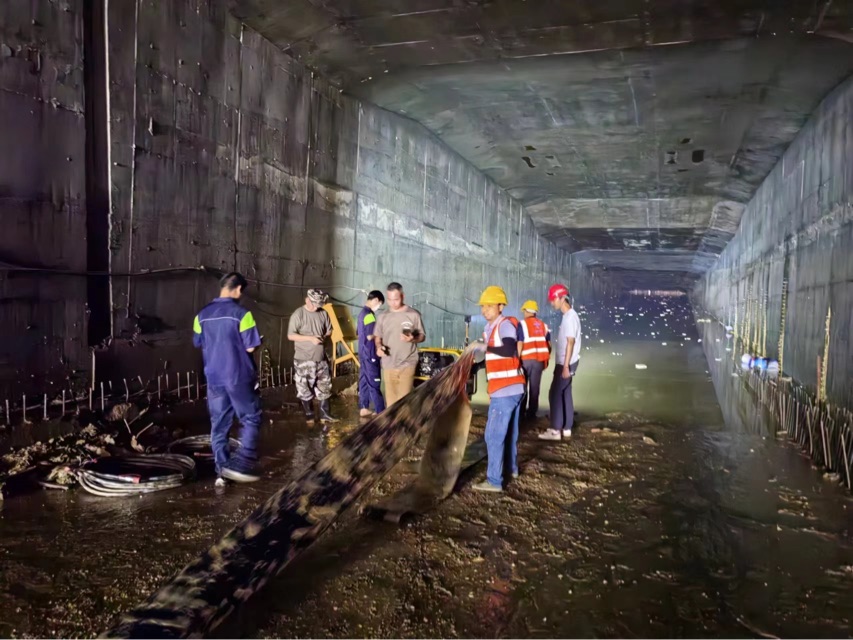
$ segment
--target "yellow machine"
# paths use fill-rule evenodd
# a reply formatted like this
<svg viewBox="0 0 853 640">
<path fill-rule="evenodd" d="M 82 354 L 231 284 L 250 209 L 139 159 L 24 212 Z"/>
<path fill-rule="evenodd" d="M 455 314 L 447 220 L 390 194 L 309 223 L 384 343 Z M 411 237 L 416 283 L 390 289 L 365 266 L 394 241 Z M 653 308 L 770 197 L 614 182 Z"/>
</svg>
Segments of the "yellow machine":
<svg viewBox="0 0 853 640">
<path fill-rule="evenodd" d="M 357 341 L 357 334 L 354 321 L 346 306 L 328 303 L 322 307 L 329 315 L 332 325 L 332 377 L 337 376 L 338 366 L 349 361 L 353 361 L 356 371 L 360 365 L 358 359 L 350 343 Z"/>
</svg>

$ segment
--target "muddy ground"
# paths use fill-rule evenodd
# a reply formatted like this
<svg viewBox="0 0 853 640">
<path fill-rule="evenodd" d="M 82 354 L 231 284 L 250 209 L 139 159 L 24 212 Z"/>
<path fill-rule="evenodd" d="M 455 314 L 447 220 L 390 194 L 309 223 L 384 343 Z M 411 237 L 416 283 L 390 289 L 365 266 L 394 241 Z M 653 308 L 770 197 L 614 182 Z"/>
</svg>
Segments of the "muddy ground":
<svg viewBox="0 0 853 640">
<path fill-rule="evenodd" d="M 400 527 L 366 522 L 351 514 L 282 580 L 269 589 L 257 611 L 263 611 L 252 628 L 253 612 L 245 613 L 240 623 L 263 637 L 666 637 L 786 635 L 815 636 L 848 635 L 852 611 L 853 551 L 847 526 L 839 520 L 836 531 L 815 526 L 818 515 L 809 502 L 822 498 L 792 489 L 770 472 L 759 489 L 766 504 L 766 519 L 739 512 L 729 483 L 711 478 L 737 475 L 735 459 L 717 455 L 719 442 L 706 445 L 704 459 L 694 457 L 707 434 L 690 434 L 625 413 L 602 419 L 585 419 L 570 443 L 545 443 L 535 439 L 536 425 L 529 425 L 520 442 L 521 476 L 500 496 L 471 491 L 470 482 L 483 474 L 482 464 L 462 480 L 459 490 L 436 511 Z M 756 458 L 774 448 L 784 457 L 801 457 L 792 447 L 756 438 L 751 448 Z M 403 481 L 400 474 L 382 483 L 378 491 L 389 491 Z M 803 572 L 809 563 L 826 561 L 828 565 Z"/>
</svg>

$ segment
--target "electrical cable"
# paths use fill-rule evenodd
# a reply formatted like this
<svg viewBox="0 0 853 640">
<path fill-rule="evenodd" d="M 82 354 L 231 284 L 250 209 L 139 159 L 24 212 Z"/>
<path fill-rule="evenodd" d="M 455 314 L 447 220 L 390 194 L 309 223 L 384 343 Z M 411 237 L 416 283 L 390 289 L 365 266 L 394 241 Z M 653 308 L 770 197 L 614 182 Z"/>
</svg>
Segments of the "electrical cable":
<svg viewBox="0 0 853 640">
<path fill-rule="evenodd" d="M 104 497 L 114 497 L 140 495 L 175 488 L 195 477 L 196 465 L 193 459 L 183 455 L 171 454 L 152 454 L 146 455 L 102 458 L 84 463 L 77 470 L 75 474 L 82 488 L 92 494 Z"/>
<path fill-rule="evenodd" d="M 213 464 L 214 460 L 214 455 L 212 450 L 211 439 L 209 434 L 186 437 L 172 442 L 167 448 L 167 453 L 185 456 L 193 459 L 198 464 Z M 239 449 L 240 445 L 239 441 L 233 438 L 229 438 L 228 442 L 229 446 L 229 451 L 232 455 Z"/>
</svg>

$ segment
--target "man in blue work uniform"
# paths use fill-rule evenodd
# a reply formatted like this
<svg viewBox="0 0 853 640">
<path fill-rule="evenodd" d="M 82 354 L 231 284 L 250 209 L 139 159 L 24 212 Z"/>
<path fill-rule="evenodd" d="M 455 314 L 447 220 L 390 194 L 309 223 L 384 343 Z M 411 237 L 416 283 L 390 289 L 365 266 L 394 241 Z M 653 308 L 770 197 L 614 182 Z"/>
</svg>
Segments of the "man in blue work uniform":
<svg viewBox="0 0 853 640">
<path fill-rule="evenodd" d="M 380 363 L 376 351 L 375 341 L 376 311 L 385 303 L 384 295 L 378 290 L 369 292 L 366 304 L 359 315 L 357 322 L 358 352 L 360 367 L 358 388 L 360 417 L 368 417 L 383 412 L 385 408 L 385 403 L 380 388 L 381 382 Z M 373 402 L 374 411 L 369 410 L 371 401 Z"/>
<path fill-rule="evenodd" d="M 248 283 L 240 273 L 232 272 L 220 279 L 221 294 L 198 313 L 194 321 L 194 345 L 203 350 L 204 370 L 207 381 L 207 399 L 211 420 L 211 441 L 218 477 L 217 486 L 225 484 L 224 478 L 239 482 L 250 482 L 258 480 L 256 447 L 261 419 L 260 401 L 256 389 L 257 371 L 251 354 L 261 343 L 256 323 L 251 313 L 237 302 Z M 235 414 L 242 425 L 239 451 L 229 460 L 229 434 Z"/>
</svg>

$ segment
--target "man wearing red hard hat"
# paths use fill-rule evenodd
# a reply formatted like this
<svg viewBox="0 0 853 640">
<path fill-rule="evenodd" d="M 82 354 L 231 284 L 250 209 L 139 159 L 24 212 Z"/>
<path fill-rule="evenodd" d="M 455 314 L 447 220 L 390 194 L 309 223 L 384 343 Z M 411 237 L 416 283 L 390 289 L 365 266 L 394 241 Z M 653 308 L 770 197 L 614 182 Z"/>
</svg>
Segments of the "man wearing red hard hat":
<svg viewBox="0 0 853 640">
<path fill-rule="evenodd" d="M 556 364 L 550 392 L 550 412 L 551 428 L 538 435 L 539 439 L 556 441 L 571 437 L 574 418 L 574 409 L 572 393 L 572 382 L 578 367 L 581 345 L 581 326 L 578 314 L 572 307 L 568 288 L 561 284 L 555 284 L 549 289 L 548 298 L 552 307 L 563 314 L 556 341 L 553 346 Z"/>
</svg>

